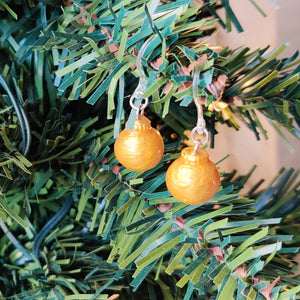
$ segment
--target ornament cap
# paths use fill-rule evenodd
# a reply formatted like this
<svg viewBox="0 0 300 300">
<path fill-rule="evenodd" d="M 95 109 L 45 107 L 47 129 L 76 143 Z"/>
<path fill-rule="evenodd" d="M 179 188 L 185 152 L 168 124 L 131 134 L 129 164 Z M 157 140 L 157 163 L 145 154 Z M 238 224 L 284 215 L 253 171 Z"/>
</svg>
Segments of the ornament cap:
<svg viewBox="0 0 300 300">
<path fill-rule="evenodd" d="M 151 125 L 151 121 L 146 117 L 143 115 L 138 115 L 138 116 L 134 123 L 133 128 L 133 129 L 137 131 L 148 130 L 152 129 Z"/>
<path fill-rule="evenodd" d="M 207 152 L 203 149 L 199 147 L 198 147 L 196 152 L 194 151 L 194 147 L 185 147 L 181 152 L 182 158 L 183 156 L 184 161 L 191 163 L 197 163 L 207 161 L 209 160 L 209 156 Z"/>
</svg>

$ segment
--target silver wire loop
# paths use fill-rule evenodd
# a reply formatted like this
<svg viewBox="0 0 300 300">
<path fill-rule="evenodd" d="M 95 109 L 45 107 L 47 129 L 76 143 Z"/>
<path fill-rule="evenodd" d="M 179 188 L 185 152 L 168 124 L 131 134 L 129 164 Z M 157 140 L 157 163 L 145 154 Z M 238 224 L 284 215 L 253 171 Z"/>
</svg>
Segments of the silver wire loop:
<svg viewBox="0 0 300 300">
<path fill-rule="evenodd" d="M 148 98 L 141 99 L 144 100 L 144 103 L 142 103 L 138 106 L 134 104 L 134 100 L 137 98 L 141 98 L 139 97 L 135 97 L 135 95 L 133 94 L 130 99 L 129 102 L 131 107 L 136 110 L 136 112 L 137 118 L 139 114 L 143 115 L 144 113 L 144 111 L 147 106 L 149 101 L 148 102 Z"/>
<path fill-rule="evenodd" d="M 193 128 L 191 132 L 191 138 L 194 143 L 199 146 L 199 145 L 203 145 L 207 144 L 207 143 L 209 139 L 209 134 L 207 129 L 205 127 L 203 130 L 199 130 L 199 129 L 197 126 Z M 205 138 L 202 142 L 201 139 L 195 137 L 196 132 L 199 135 L 205 135 Z"/>
</svg>

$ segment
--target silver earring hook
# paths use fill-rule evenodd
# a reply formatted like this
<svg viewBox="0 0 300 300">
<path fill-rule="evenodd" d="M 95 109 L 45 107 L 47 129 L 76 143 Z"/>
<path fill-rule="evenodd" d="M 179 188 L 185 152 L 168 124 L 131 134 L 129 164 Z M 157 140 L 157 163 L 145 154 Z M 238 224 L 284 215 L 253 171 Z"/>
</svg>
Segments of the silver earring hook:
<svg viewBox="0 0 300 300">
<path fill-rule="evenodd" d="M 144 98 L 142 103 L 138 106 L 134 104 L 134 100 L 137 99 L 141 99 L 143 94 L 144 93 L 146 89 L 147 81 L 143 68 L 142 63 L 142 59 L 145 52 L 147 48 L 151 42 L 155 37 L 155 35 L 152 35 L 151 37 L 146 40 L 140 49 L 139 53 L 138 54 L 136 62 L 136 66 L 139 77 L 139 81 L 137 86 L 131 97 L 129 102 L 131 107 L 136 110 L 136 116 L 138 117 L 139 114 L 143 115 L 144 111 L 148 104 L 148 98 Z"/>
<path fill-rule="evenodd" d="M 191 132 L 191 138 L 192 140 L 195 144 L 194 153 L 196 153 L 199 146 L 203 145 L 207 143 L 209 139 L 209 134 L 207 129 L 206 128 L 206 123 L 203 114 L 203 109 L 202 105 L 201 100 L 198 96 L 198 88 L 200 73 L 202 65 L 203 64 L 197 64 L 195 67 L 193 77 L 193 82 L 192 86 L 193 98 L 195 105 L 197 109 L 197 122 L 196 127 L 193 128 Z M 205 135 L 205 137 L 204 141 L 202 141 L 198 138 L 195 137 L 196 132 L 199 135 Z"/>
</svg>

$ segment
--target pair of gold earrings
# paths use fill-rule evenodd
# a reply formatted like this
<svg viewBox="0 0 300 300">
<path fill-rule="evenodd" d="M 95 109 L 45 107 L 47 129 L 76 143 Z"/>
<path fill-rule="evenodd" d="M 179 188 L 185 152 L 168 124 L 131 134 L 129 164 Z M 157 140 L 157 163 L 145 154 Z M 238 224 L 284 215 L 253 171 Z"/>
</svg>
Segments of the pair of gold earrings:
<svg viewBox="0 0 300 300">
<path fill-rule="evenodd" d="M 200 147 L 208 142 L 209 136 L 203 114 L 202 105 L 197 95 L 198 84 L 200 72 L 200 67 L 198 64 L 195 69 L 193 80 L 193 94 L 194 102 L 197 108 L 198 116 L 197 124 L 191 132 L 191 138 L 195 145 L 194 147 L 187 147 L 182 150 L 181 156 L 174 161 L 169 167 L 166 173 L 166 184 L 169 191 L 175 198 L 187 204 L 198 204 L 203 203 L 211 199 L 217 191 L 220 183 L 220 177 L 217 169 L 214 163 L 209 160 L 208 153 Z M 159 131 L 152 127 L 149 119 L 144 116 L 144 111 L 148 104 L 148 99 L 143 99 L 143 101 L 139 106 L 135 105 L 134 100 L 140 98 L 144 91 L 146 84 L 144 74 L 141 69 L 141 57 L 148 44 L 144 44 L 140 51 L 137 61 L 137 68 L 141 75 L 138 86 L 130 99 L 130 104 L 132 108 L 136 110 L 136 117 L 132 128 L 122 130 L 115 142 L 114 147 L 115 156 L 120 163 L 127 168 L 134 171 L 145 171 L 154 168 L 162 159 L 164 152 L 164 143 Z M 205 136 L 204 141 L 196 137 L 196 134 Z"/>
</svg>

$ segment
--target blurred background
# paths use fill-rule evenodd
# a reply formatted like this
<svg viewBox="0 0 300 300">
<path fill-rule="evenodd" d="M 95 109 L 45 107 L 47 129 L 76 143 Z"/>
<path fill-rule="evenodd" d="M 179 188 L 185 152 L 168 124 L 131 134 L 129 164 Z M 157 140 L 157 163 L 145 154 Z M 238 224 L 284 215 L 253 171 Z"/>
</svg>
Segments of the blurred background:
<svg viewBox="0 0 300 300">
<path fill-rule="evenodd" d="M 245 174 L 251 169 L 254 164 L 258 166 L 247 184 L 251 186 L 262 178 L 266 179 L 266 184 L 270 182 L 282 167 L 300 169 L 299 149 L 300 145 L 299 140 L 283 129 L 282 130 L 289 143 L 285 143 L 278 135 L 274 129 L 269 123 L 265 117 L 260 114 L 260 119 L 265 129 L 267 130 L 269 139 L 265 140 L 261 134 L 261 140 L 258 142 L 253 133 L 240 122 L 241 130 L 234 132 L 234 130 L 221 125 L 217 127 L 219 134 L 215 136 L 215 149 L 208 150 L 211 158 L 215 163 L 229 153 L 230 157 L 225 160 L 219 165 L 221 171 L 230 171 L 236 168 L 240 174 Z M 300 10 L 300 0 L 276 0 L 277 6 L 272 4 L 272 0 L 256 0 L 256 2 L 268 16 L 264 17 L 248 0 L 230 0 L 231 5 L 245 32 L 238 33 L 234 27 L 230 33 L 225 32 L 219 25 L 217 32 L 208 43 L 211 45 L 222 46 L 228 46 L 233 49 L 245 46 L 249 47 L 253 51 L 258 48 L 264 48 L 270 44 L 270 51 L 288 42 L 288 47 L 279 57 L 291 57 L 296 51 L 300 49 L 300 20 L 299 16 Z"/>
</svg>

